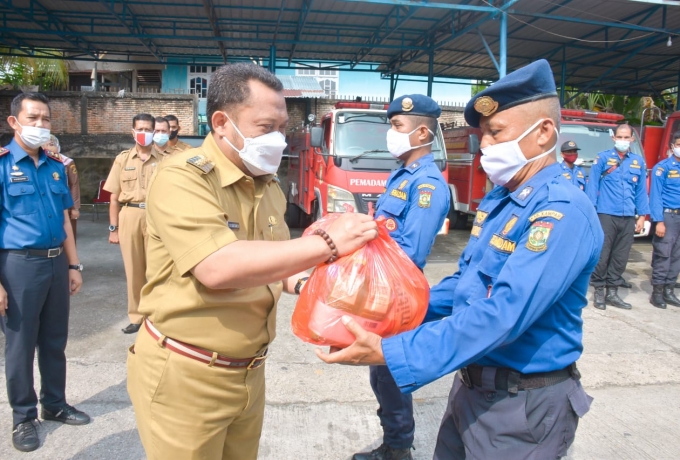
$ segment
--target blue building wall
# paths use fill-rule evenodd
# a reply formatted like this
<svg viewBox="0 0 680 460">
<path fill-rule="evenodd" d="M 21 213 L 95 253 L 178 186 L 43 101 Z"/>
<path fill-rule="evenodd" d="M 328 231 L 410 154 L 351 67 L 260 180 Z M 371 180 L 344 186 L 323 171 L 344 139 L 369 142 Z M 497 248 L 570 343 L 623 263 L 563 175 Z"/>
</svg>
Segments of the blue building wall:
<svg viewBox="0 0 680 460">
<path fill-rule="evenodd" d="M 162 92 L 170 92 L 175 89 L 186 90 L 188 83 L 187 85 L 188 66 L 184 65 L 168 65 L 162 72 Z"/>
</svg>

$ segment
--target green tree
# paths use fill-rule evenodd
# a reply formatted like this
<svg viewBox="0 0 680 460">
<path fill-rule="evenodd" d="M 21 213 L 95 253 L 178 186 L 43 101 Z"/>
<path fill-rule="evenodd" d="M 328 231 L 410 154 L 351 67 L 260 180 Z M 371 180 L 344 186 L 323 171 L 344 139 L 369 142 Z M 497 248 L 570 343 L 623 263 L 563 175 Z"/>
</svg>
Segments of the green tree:
<svg viewBox="0 0 680 460">
<path fill-rule="evenodd" d="M 66 89 L 68 85 L 68 68 L 65 60 L 52 58 L 54 54 L 37 50 L 33 55 L 21 54 L 23 51 L 4 47 L 0 49 L 0 82 L 7 85 L 11 85 L 15 90 L 23 86 L 38 86 L 41 91 Z"/>
</svg>

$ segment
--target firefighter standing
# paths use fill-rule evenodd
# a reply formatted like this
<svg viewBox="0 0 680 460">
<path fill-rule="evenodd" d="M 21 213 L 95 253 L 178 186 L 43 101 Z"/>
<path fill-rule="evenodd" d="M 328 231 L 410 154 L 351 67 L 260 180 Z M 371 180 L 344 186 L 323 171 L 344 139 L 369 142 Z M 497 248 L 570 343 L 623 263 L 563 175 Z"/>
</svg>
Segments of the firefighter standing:
<svg viewBox="0 0 680 460">
<path fill-rule="evenodd" d="M 562 168 L 564 171 L 563 176 L 572 182 L 576 186 L 585 192 L 586 184 L 586 176 L 584 170 L 574 162 L 578 159 L 578 152 L 580 149 L 574 141 L 567 141 L 562 144 L 561 149 L 561 153 L 563 160 L 561 164 Z"/>
</svg>

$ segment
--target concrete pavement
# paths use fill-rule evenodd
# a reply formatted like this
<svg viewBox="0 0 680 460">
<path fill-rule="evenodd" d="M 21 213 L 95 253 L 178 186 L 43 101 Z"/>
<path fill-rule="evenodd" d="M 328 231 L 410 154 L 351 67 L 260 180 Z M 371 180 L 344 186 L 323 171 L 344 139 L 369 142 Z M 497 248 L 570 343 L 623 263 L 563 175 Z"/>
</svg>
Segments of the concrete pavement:
<svg viewBox="0 0 680 460">
<path fill-rule="evenodd" d="M 625 296 L 634 306 L 632 311 L 609 308 L 602 312 L 589 307 L 584 310 L 585 352 L 579 363 L 585 388 L 595 399 L 591 410 L 581 422 L 569 458 L 574 460 L 593 459 L 680 459 L 680 351 L 678 344 L 680 325 L 680 308 L 660 310 L 648 304 L 651 244 L 647 241 L 635 243 L 625 277 L 635 286 Z M 135 427 L 134 415 L 125 387 L 127 348 L 134 339 L 119 332 L 127 324 L 125 284 L 119 248 L 107 245 L 107 220 L 90 222 L 86 213 L 79 223 L 79 247 L 81 259 L 85 265 L 85 288 L 72 301 L 69 344 L 67 350 L 69 362 L 67 392 L 69 402 L 93 416 L 93 423 L 83 427 L 66 426 L 53 422 L 43 422 L 40 430 L 42 447 L 33 453 L 23 454 L 13 449 L 11 442 L 11 411 L 7 402 L 4 375 L 4 358 L 0 360 L 0 459 L 145 459 Z M 376 404 L 368 382 L 368 369 L 325 365 L 315 357 L 314 348 L 293 336 L 288 326 L 296 298 L 284 295 L 279 306 L 278 335 L 267 363 L 267 403 L 260 455 L 261 460 L 345 460 L 354 452 L 369 449 L 381 443 L 381 431 L 375 412 Z M 417 424 L 414 459 L 431 459 L 437 431 L 453 376 L 449 375 L 414 394 Z M 439 237 L 425 272 L 431 283 L 455 271 L 457 258 L 467 241 L 467 231 L 455 231 L 445 237 Z"/>
</svg>

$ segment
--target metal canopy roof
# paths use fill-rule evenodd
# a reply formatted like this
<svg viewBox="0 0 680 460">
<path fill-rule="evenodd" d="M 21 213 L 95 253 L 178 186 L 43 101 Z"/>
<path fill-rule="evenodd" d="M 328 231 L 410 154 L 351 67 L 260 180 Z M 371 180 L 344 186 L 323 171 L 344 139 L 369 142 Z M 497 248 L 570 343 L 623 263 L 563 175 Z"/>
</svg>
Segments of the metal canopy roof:
<svg viewBox="0 0 680 460">
<path fill-rule="evenodd" d="M 436 0 L 122 0 L 0 0 L 0 46 L 27 52 L 37 49 L 69 52 L 69 59 L 126 60 L 132 62 L 206 64 L 243 59 L 270 61 L 273 56 L 293 67 L 309 61 L 324 61 L 323 66 L 364 71 L 368 69 L 388 75 L 412 75 L 487 80 L 496 80 L 507 66 L 508 72 L 541 57 L 550 60 L 557 82 L 584 90 L 599 90 L 612 93 L 653 94 L 677 85 L 680 78 L 680 0 Z M 669 47 L 669 36 L 677 41 Z"/>
</svg>

